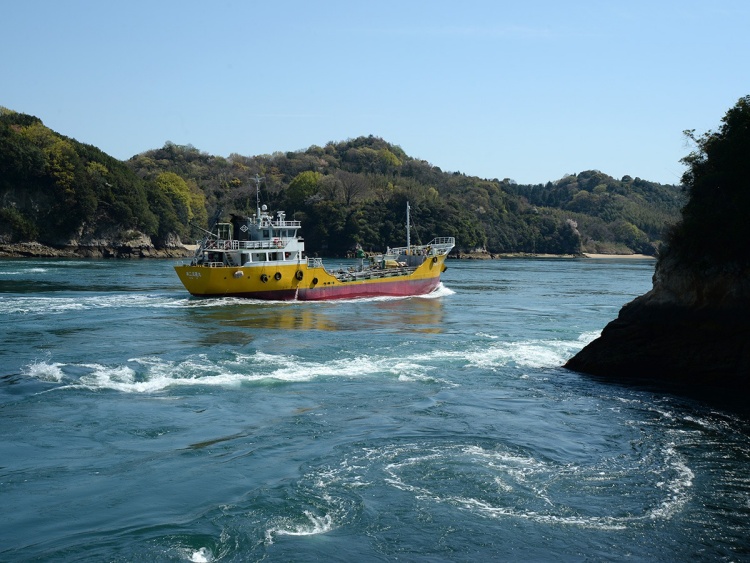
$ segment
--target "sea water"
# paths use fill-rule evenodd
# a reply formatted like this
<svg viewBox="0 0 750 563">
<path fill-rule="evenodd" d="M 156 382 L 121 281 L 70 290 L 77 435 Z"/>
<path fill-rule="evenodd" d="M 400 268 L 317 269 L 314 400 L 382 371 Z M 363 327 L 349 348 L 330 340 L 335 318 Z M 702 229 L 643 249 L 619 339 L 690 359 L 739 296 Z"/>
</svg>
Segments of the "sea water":
<svg viewBox="0 0 750 563">
<path fill-rule="evenodd" d="M 621 306 L 650 288 L 653 260 L 512 259 L 495 261 L 450 261 L 438 292 L 424 297 L 309 303 L 273 303 L 249 300 L 191 298 L 181 286 L 169 261 L 0 260 L 0 557 L 0 561 L 453 561 L 750 560 L 750 428 L 746 411 L 652 388 L 625 386 L 583 376 L 559 367 L 615 318 Z"/>
</svg>

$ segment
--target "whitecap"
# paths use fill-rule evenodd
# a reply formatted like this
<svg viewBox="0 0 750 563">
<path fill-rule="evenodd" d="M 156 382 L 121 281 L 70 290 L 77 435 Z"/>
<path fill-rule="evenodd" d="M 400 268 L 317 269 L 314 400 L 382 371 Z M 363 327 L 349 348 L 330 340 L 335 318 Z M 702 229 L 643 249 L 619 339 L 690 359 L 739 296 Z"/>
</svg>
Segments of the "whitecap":
<svg viewBox="0 0 750 563">
<path fill-rule="evenodd" d="M 156 357 L 134 358 L 128 361 L 129 365 L 82 364 L 78 366 L 89 371 L 80 377 L 79 384 L 92 389 L 109 389 L 129 393 L 156 393 L 172 386 L 235 386 L 243 383 L 270 380 L 289 382 L 305 382 L 321 377 L 359 377 L 377 374 L 392 374 L 399 378 L 411 376 L 416 380 L 423 376 L 428 368 L 408 362 L 395 363 L 389 358 L 371 358 L 367 355 L 322 362 L 306 361 L 293 356 L 268 354 L 260 351 L 252 355 L 239 354 L 228 360 L 215 361 L 202 354 L 177 361 L 171 361 Z"/>
<path fill-rule="evenodd" d="M 154 357 L 134 358 L 122 365 L 85 364 L 81 366 L 89 372 L 80 377 L 80 384 L 87 387 L 137 393 L 156 393 L 172 386 L 230 386 L 267 381 L 274 381 L 295 383 L 311 381 L 320 378 L 340 378 L 393 377 L 398 381 L 406 383 L 436 383 L 451 387 L 459 385 L 444 375 L 454 371 L 446 368 L 446 362 L 485 369 L 493 369 L 509 365 L 521 368 L 551 368 L 560 366 L 569 357 L 571 348 L 576 347 L 577 341 L 532 341 L 510 342 L 491 340 L 482 345 L 472 344 L 465 348 L 442 350 L 402 355 L 391 351 L 381 355 L 358 354 L 325 361 L 286 354 L 273 354 L 258 350 L 251 354 L 235 353 L 229 357 L 216 360 L 205 354 L 199 354 L 176 360 Z"/>
<path fill-rule="evenodd" d="M 596 339 L 601 335 L 601 330 L 596 330 L 598 331 L 593 331 L 585 332 L 580 335 L 577 340 L 584 346 L 590 343 Z"/>
<path fill-rule="evenodd" d="M 334 529 L 334 525 L 333 518 L 328 514 L 319 516 L 308 510 L 304 510 L 304 514 L 307 518 L 307 522 L 299 523 L 287 519 L 282 523 L 266 531 L 265 536 L 267 544 L 272 544 L 274 536 L 306 536 L 323 534 L 329 532 Z"/>
<path fill-rule="evenodd" d="M 412 355 L 410 359 L 414 361 L 431 363 L 436 360 L 451 361 L 458 363 L 465 363 L 470 366 L 491 369 L 513 366 L 523 368 L 533 368 L 538 369 L 559 367 L 565 363 L 572 355 L 583 347 L 582 340 L 540 340 L 506 341 L 485 333 L 476 333 L 477 337 L 489 340 L 479 343 L 470 344 L 464 348 L 444 349 L 433 350 L 428 353 Z"/>
<path fill-rule="evenodd" d="M 472 346 L 464 350 L 448 350 L 432 352 L 429 356 L 433 358 L 439 357 L 450 359 L 463 360 L 471 366 L 491 369 L 513 365 L 517 367 L 534 368 L 547 368 L 558 367 L 564 363 L 571 354 L 571 349 L 575 346 L 569 341 L 544 340 L 509 342 L 497 340 L 488 345 L 478 346 Z"/>
<path fill-rule="evenodd" d="M 477 332 L 479 333 L 476 333 L 476 336 L 489 339 L 496 340 L 498 339 L 498 336 L 486 333 L 481 332 Z"/>
<path fill-rule="evenodd" d="M 658 487 L 668 491 L 668 496 L 662 501 L 660 505 L 651 510 L 649 517 L 653 519 L 668 519 L 674 514 L 680 511 L 688 501 L 690 497 L 689 492 L 692 486 L 694 477 L 693 471 L 689 468 L 684 459 L 677 451 L 674 444 L 670 443 L 665 447 L 663 452 L 668 463 L 674 475 L 671 479 L 657 483 Z"/>
<path fill-rule="evenodd" d="M 82 364 L 81 367 L 91 370 L 89 373 L 80 377 L 79 382 L 83 386 L 95 389 L 112 389 L 120 391 L 131 391 L 136 384 L 135 379 L 135 373 L 133 369 L 127 366 L 117 366 L 113 367 L 96 364 Z"/>
<path fill-rule="evenodd" d="M 179 554 L 181 558 L 193 563 L 208 563 L 215 560 L 214 554 L 209 547 L 201 547 L 197 549 L 190 547 L 176 547 L 175 549 Z"/>
<path fill-rule="evenodd" d="M 185 297 L 176 298 L 172 296 L 130 293 L 76 297 L 24 297 L 0 298 L 0 313 L 7 314 L 60 314 L 72 311 L 81 311 L 103 309 L 121 309 L 136 308 L 140 309 L 155 308 L 195 308 L 236 304 L 245 301 L 201 300 L 195 300 Z"/>
<path fill-rule="evenodd" d="M 22 375 L 49 382 L 59 382 L 63 380 L 64 376 L 62 369 L 64 364 L 43 362 L 34 362 L 22 368 L 21 373 Z"/>
<path fill-rule="evenodd" d="M 28 269 L 16 270 L 12 270 L 0 271 L 0 275 L 20 275 L 29 274 L 46 273 L 48 270 L 45 268 L 33 267 Z"/>
<path fill-rule="evenodd" d="M 71 298 L 52 298 L 30 297 L 14 297 L 12 298 L 0 298 L 0 313 L 5 314 L 32 314 L 36 313 L 51 314 L 57 314 L 73 310 L 81 310 L 85 308 L 83 304 Z"/>
<path fill-rule="evenodd" d="M 199 550 L 193 551 L 190 555 L 189 561 L 196 563 L 208 563 L 213 560 L 213 555 L 210 549 L 202 546 Z"/>
</svg>

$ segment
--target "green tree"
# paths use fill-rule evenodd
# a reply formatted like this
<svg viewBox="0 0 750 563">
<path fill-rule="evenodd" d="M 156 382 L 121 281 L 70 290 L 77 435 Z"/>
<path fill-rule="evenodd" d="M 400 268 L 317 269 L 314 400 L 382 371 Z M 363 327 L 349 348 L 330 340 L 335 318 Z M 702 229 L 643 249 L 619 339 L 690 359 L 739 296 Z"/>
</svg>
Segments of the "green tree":
<svg viewBox="0 0 750 563">
<path fill-rule="evenodd" d="M 286 191 L 286 198 L 293 211 L 301 210 L 307 200 L 318 193 L 322 177 L 321 173 L 313 171 L 305 171 L 298 174 L 290 183 Z"/>
<path fill-rule="evenodd" d="M 380 167 L 381 172 L 385 173 L 390 171 L 401 166 L 402 162 L 392 151 L 385 147 L 378 150 L 378 159 Z"/>
<path fill-rule="evenodd" d="M 165 172 L 158 175 L 154 181 L 155 188 L 171 202 L 171 206 L 178 223 L 176 225 L 169 209 L 160 198 L 152 199 L 157 208 L 162 211 L 165 219 L 160 226 L 160 236 L 165 237 L 164 227 L 167 225 L 182 237 L 189 235 L 190 231 L 189 225 L 194 222 L 202 226 L 207 222 L 207 212 L 205 206 L 205 198 L 192 181 L 193 189 L 183 178 L 172 172 Z"/>
<path fill-rule="evenodd" d="M 188 183 L 190 190 L 190 208 L 193 216 L 191 222 L 194 224 L 204 228 L 207 226 L 208 218 L 208 213 L 206 207 L 206 198 L 203 192 L 198 187 L 192 179 Z"/>
<path fill-rule="evenodd" d="M 682 220 L 671 230 L 668 242 L 671 251 L 678 253 L 697 266 L 708 263 L 750 262 L 750 251 L 747 244 L 750 239 L 750 222 L 747 218 L 750 207 L 750 96 L 744 96 L 727 112 L 718 131 L 710 131 L 697 138 L 693 131 L 685 131 L 686 136 L 696 143 L 696 149 L 681 161 L 689 167 L 681 179 L 690 198 L 682 211 Z"/>
<path fill-rule="evenodd" d="M 335 176 L 339 183 L 345 204 L 350 207 L 355 201 L 360 199 L 366 194 L 370 187 L 369 183 L 366 177 L 362 175 L 343 171 L 337 171 Z"/>
</svg>

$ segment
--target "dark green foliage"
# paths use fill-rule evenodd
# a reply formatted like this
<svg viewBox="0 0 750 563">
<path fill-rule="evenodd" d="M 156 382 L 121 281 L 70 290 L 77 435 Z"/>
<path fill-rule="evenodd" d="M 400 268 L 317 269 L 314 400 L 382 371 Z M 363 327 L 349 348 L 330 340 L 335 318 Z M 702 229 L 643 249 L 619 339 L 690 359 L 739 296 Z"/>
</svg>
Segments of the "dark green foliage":
<svg viewBox="0 0 750 563">
<path fill-rule="evenodd" d="M 596 171 L 586 171 L 543 186 L 519 186 L 509 180 L 487 180 L 458 173 L 446 173 L 426 162 L 408 157 L 401 148 L 371 135 L 301 151 L 246 157 L 235 155 L 222 159 L 202 153 L 190 146 L 182 147 L 167 143 L 165 147 L 133 157 L 128 163 L 140 177 L 152 177 L 159 172 L 171 171 L 194 180 L 205 192 L 210 215 L 218 205 L 226 212 L 251 213 L 255 210 L 254 175 L 262 176 L 261 201 L 273 209 L 282 209 L 303 222 L 306 245 L 310 253 L 343 254 L 358 244 L 373 252 L 405 243 L 405 211 L 407 199 L 412 207 L 412 241 L 425 243 L 437 236 L 455 236 L 460 250 L 486 249 L 496 253 L 513 252 L 578 254 L 581 250 L 656 253 L 665 225 L 677 219 L 682 197 L 679 188 L 626 177 L 619 181 Z"/>
<path fill-rule="evenodd" d="M 25 183 L 32 179 L 41 177 L 44 173 L 45 159 L 43 152 L 22 136 L 14 134 L 13 124 L 9 122 L 8 116 L 0 113 L 0 169 L 2 173 L 0 177 L 0 189 L 5 190 L 18 183 Z"/>
<path fill-rule="evenodd" d="M 718 131 L 706 133 L 697 139 L 692 131 L 684 132 L 697 146 L 696 150 L 682 160 L 689 167 L 682 178 L 689 198 L 683 210 L 683 220 L 670 232 L 669 248 L 697 266 L 735 262 L 750 263 L 750 251 L 747 246 L 750 239 L 750 222 L 747 217 L 750 207 L 750 96 L 744 96 L 727 112 Z"/>
<path fill-rule="evenodd" d="M 0 109 L 0 209 L 4 209 L 3 222 L 9 224 L 0 235 L 20 240 L 37 235 L 43 243 L 64 240 L 83 230 L 90 232 L 107 227 L 138 230 L 165 242 L 171 235 L 190 236 L 188 221 L 202 227 L 218 208 L 228 213 L 253 214 L 256 204 L 255 175 L 262 177 L 260 200 L 272 210 L 285 209 L 291 218 L 301 219 L 308 252 L 343 256 L 358 243 L 371 252 L 405 244 L 405 202 L 411 203 L 412 242 L 426 244 L 434 237 L 455 236 L 459 251 L 482 249 L 495 253 L 523 252 L 572 254 L 603 249 L 654 254 L 666 223 L 676 221 L 681 195 L 678 188 L 626 177 L 619 181 L 596 171 L 583 172 L 543 186 L 520 186 L 509 180 L 489 180 L 441 170 L 427 162 L 409 157 L 401 148 L 371 135 L 306 150 L 249 157 L 234 154 L 226 158 L 208 155 L 189 145 L 182 146 L 167 142 L 164 147 L 139 154 L 123 164 L 97 149 L 51 132 L 36 118 Z M 157 178 L 171 171 L 189 186 L 171 198 Z"/>
<path fill-rule="evenodd" d="M 7 237 L 10 242 L 30 241 L 34 241 L 38 239 L 38 232 L 35 224 L 16 209 L 11 207 L 9 208 L 0 208 L 0 237 Z"/>
<path fill-rule="evenodd" d="M 628 176 L 619 181 L 597 171 L 587 171 L 576 175 L 569 175 L 554 183 L 549 183 L 545 186 L 516 186 L 516 193 L 525 197 L 530 204 L 550 207 L 571 211 L 570 217 L 578 222 L 584 241 L 584 245 L 599 242 L 619 243 L 635 252 L 653 254 L 668 224 L 674 222 L 679 212 L 683 199 L 676 186 L 667 186 L 645 181 L 638 178 L 634 180 Z"/>
<path fill-rule="evenodd" d="M 147 192 L 148 202 L 153 213 L 159 218 L 156 230 L 153 234 L 162 242 L 166 241 L 169 235 L 181 231 L 184 227 L 180 222 L 172 200 L 168 197 L 167 193 L 162 190 L 153 182 L 149 182 Z"/>
<path fill-rule="evenodd" d="M 53 132 L 45 127 L 38 118 L 0 109 L 0 210 L 5 226 L 3 235 L 14 240 L 27 240 L 34 239 L 50 244 L 59 244 L 82 235 L 94 234 L 103 229 L 136 229 L 150 235 L 156 235 L 159 220 L 150 209 L 144 182 L 123 163 L 107 155 L 95 147 L 83 144 Z"/>
</svg>

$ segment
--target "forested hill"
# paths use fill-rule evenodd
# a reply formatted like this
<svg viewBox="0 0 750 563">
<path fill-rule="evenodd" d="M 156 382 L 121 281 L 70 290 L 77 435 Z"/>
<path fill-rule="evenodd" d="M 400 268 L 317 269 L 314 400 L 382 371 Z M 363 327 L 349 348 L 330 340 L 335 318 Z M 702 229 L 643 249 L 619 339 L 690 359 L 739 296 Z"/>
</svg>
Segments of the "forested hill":
<svg viewBox="0 0 750 563">
<path fill-rule="evenodd" d="M 53 247 L 106 245 L 115 239 L 120 242 L 148 236 L 157 248 L 166 245 L 178 235 L 187 234 L 187 223 L 190 219 L 205 225 L 206 214 L 203 194 L 194 183 L 188 183 L 174 174 L 161 174 L 149 179 L 140 178 L 125 163 L 111 157 L 95 147 L 78 142 L 50 130 L 36 117 L 12 112 L 0 106 L 0 243 L 37 241 Z"/>
<path fill-rule="evenodd" d="M 511 180 L 483 179 L 461 173 L 445 172 L 425 161 L 408 156 L 400 147 L 373 136 L 310 147 L 306 150 L 257 156 L 212 156 L 193 147 L 169 143 L 121 162 L 92 147 L 50 131 L 38 118 L 0 109 L 0 236 L 5 242 L 35 239 L 53 246 L 114 230 L 146 233 L 157 246 L 177 236 L 187 242 L 201 234 L 191 226 L 205 227 L 215 212 L 249 214 L 255 209 L 255 174 L 262 177 L 260 198 L 271 209 L 285 209 L 288 217 L 302 220 L 307 249 L 312 254 L 343 255 L 359 242 L 367 251 L 405 243 L 404 227 L 406 200 L 412 205 L 413 241 L 426 243 L 435 236 L 455 236 L 459 251 L 483 249 L 493 253 L 535 253 L 574 254 L 582 251 L 655 254 L 666 225 L 677 220 L 683 197 L 680 188 L 627 177 L 617 180 L 598 171 L 584 171 L 544 185 L 519 185 Z"/>
</svg>

